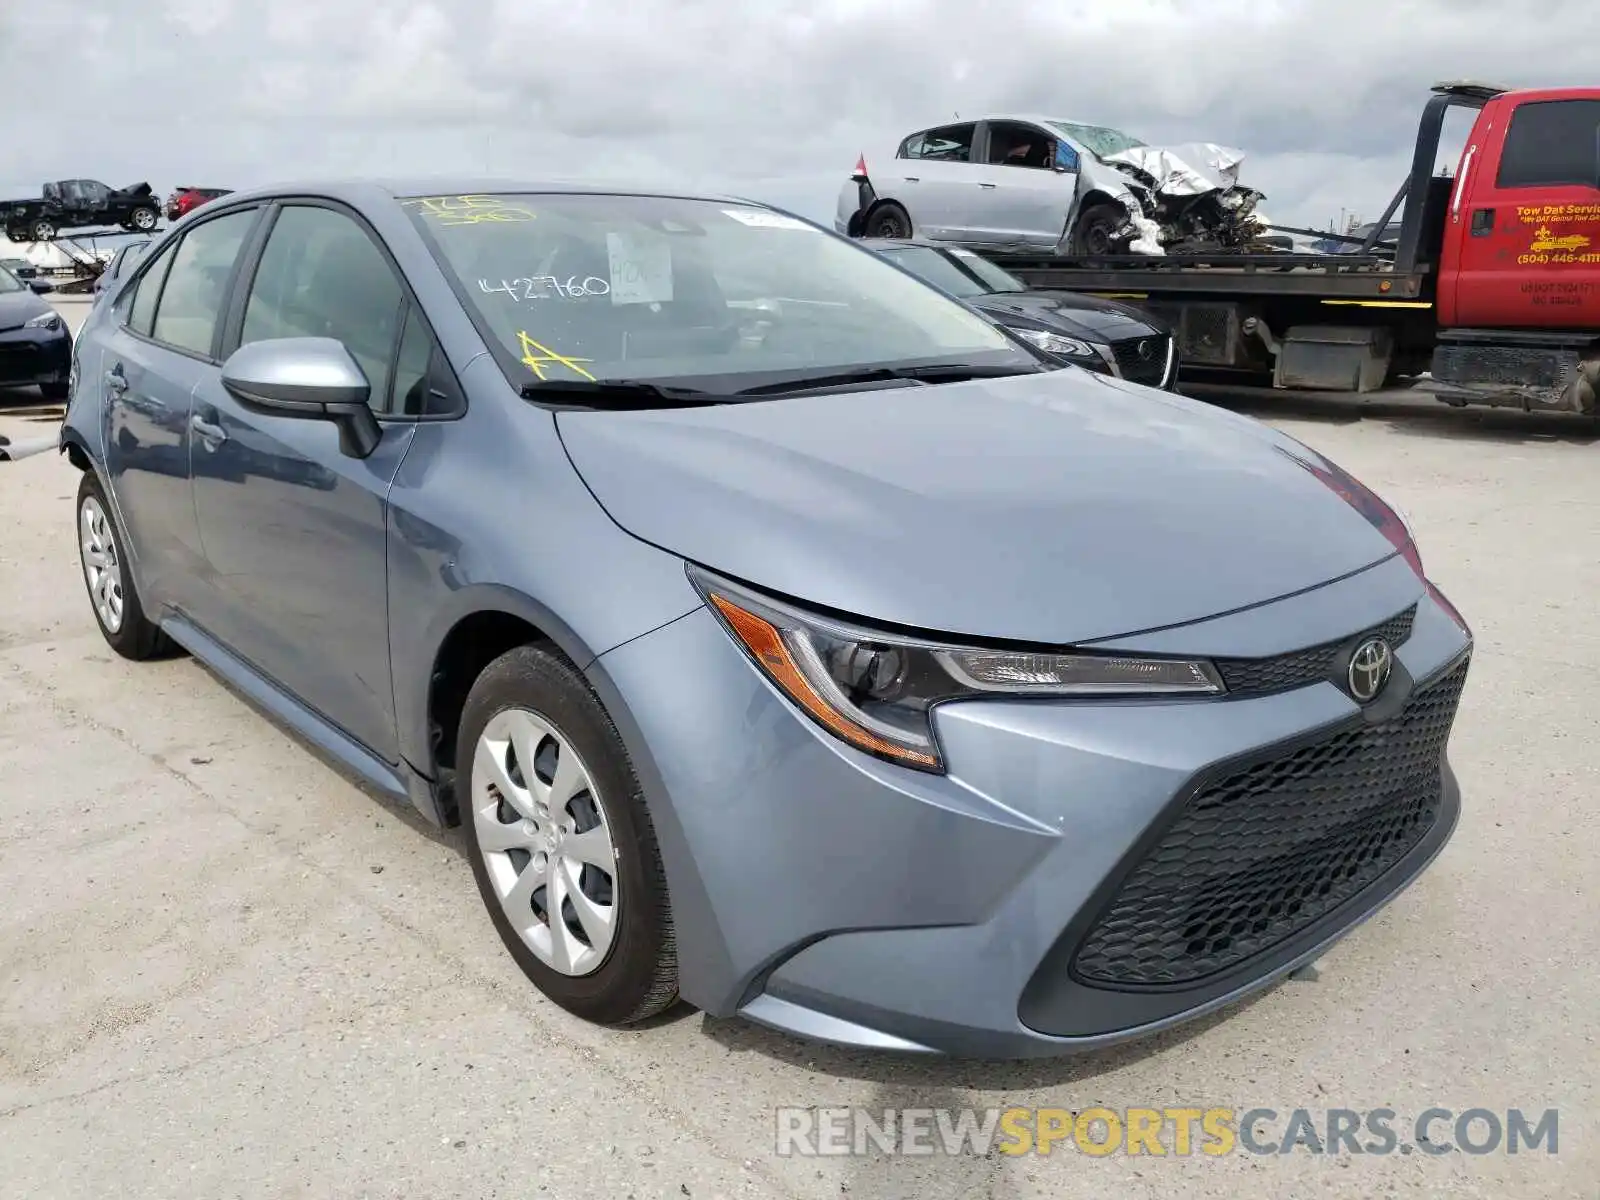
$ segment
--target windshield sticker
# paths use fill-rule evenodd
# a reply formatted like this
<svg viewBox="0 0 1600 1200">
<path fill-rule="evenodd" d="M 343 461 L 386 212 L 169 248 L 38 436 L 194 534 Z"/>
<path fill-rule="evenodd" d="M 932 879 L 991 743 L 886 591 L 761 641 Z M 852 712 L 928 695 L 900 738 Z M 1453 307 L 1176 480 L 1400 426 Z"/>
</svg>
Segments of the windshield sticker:
<svg viewBox="0 0 1600 1200">
<path fill-rule="evenodd" d="M 535 214 L 527 208 L 506 203 L 501 197 L 485 195 L 462 195 L 460 196 L 430 197 L 401 201 L 404 206 L 419 208 L 424 215 L 436 219 L 441 226 L 469 225 L 482 223 L 525 222 L 536 220 Z"/>
<path fill-rule="evenodd" d="M 790 229 L 812 231 L 813 227 L 798 219 L 777 213 L 753 209 L 724 209 L 725 214 L 747 226 L 754 228 Z"/>
<path fill-rule="evenodd" d="M 535 277 L 524 277 L 496 282 L 480 278 L 477 282 L 481 292 L 488 294 L 502 292 L 519 301 L 531 301 L 549 299 L 577 299 L 606 296 L 611 290 L 608 280 L 596 276 L 580 277 L 574 275 L 563 279 L 546 275 Z"/>
<path fill-rule="evenodd" d="M 630 233 L 607 232 L 610 281 L 610 297 L 613 304 L 649 304 L 672 301 L 673 297 L 673 282 L 670 243 L 660 237 Z"/>
<path fill-rule="evenodd" d="M 525 331 L 518 331 L 517 335 L 521 354 L 521 362 L 531 370 L 540 381 L 545 381 L 547 377 L 544 372 L 547 367 L 561 366 L 590 381 L 595 381 L 595 377 L 579 364 L 593 361 L 592 359 L 571 357 L 559 354 L 533 339 Z"/>
</svg>

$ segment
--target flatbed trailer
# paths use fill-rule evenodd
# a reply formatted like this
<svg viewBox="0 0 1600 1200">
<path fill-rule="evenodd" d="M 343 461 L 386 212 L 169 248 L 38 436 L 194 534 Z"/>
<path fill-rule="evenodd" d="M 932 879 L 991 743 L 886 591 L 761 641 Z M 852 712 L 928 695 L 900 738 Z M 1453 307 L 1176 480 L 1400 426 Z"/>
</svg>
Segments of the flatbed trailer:
<svg viewBox="0 0 1600 1200">
<path fill-rule="evenodd" d="M 1428 374 L 1424 387 L 1444 402 L 1594 414 L 1600 381 L 1600 89 L 1574 88 L 1514 92 L 1477 83 L 1435 85 L 1420 120 L 1410 173 L 1367 239 L 1348 254 L 1230 253 L 1077 257 L 983 250 L 984 255 L 1035 288 L 1052 288 L 1132 301 L 1168 321 L 1175 328 L 1186 380 L 1318 392 L 1368 392 Z M 1443 126 L 1451 109 L 1477 110 L 1474 123 L 1454 174 L 1435 174 Z M 1400 234 L 1392 246 L 1377 237 L 1404 205 Z"/>
</svg>

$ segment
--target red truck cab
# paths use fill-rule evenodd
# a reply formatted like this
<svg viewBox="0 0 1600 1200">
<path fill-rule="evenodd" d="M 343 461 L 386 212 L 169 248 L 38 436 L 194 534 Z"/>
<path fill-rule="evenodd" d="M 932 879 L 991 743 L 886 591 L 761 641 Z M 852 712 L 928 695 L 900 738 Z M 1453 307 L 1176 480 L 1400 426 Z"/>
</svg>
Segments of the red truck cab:
<svg viewBox="0 0 1600 1200">
<path fill-rule="evenodd" d="M 1540 328 L 1587 328 L 1600 336 L 1600 90 L 1587 87 L 1503 93 L 1485 104 L 1467 140 L 1456 176 L 1443 249 L 1437 298 L 1439 322 L 1443 327 Z"/>
</svg>

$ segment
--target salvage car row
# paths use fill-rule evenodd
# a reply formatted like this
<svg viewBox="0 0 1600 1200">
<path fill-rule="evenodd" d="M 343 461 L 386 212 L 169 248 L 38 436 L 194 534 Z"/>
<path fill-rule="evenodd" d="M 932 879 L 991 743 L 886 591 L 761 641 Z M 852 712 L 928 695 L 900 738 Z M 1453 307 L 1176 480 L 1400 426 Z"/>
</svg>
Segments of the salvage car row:
<svg viewBox="0 0 1600 1200">
<path fill-rule="evenodd" d="M 973 259 L 925 245 L 857 245 L 771 208 L 729 197 L 493 185 L 463 178 L 451 186 L 354 182 L 232 193 L 153 241 L 91 311 L 77 343 L 61 448 L 82 473 L 74 513 L 88 602 L 107 644 L 129 660 L 186 650 L 371 787 L 465 833 L 486 915 L 535 988 L 600 1024 L 633 1024 L 675 1002 L 859 1047 L 993 1055 L 1053 1055 L 1163 1029 L 1261 989 L 1347 934 L 1424 870 L 1455 829 L 1460 795 L 1445 752 L 1474 645 L 1466 622 L 1428 580 L 1405 521 L 1333 462 L 1272 428 L 1170 393 L 1170 345 L 1143 386 L 1121 364 L 1151 337 L 1138 314 L 1033 297 Z"/>
</svg>

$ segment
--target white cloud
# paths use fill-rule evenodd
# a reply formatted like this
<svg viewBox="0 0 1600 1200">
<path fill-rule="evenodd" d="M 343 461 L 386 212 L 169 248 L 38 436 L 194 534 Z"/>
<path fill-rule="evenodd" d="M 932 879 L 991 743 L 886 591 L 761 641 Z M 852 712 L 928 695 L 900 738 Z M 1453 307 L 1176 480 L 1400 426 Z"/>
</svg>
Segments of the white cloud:
<svg viewBox="0 0 1600 1200">
<path fill-rule="evenodd" d="M 1321 223 L 1345 208 L 1374 218 L 1400 180 L 1428 85 L 1442 78 L 1481 76 L 1510 85 L 1583 82 L 1591 76 L 1600 8 L 1577 0 L 1543 0 L 1536 18 L 1485 0 L 1120 0 L 988 0 L 764 0 L 632 0 L 625 5 L 587 0 L 278 0 L 267 6 L 220 0 L 167 0 L 153 9 L 118 0 L 0 5 L 0 132 L 5 140 L 0 194 L 32 193 L 44 179 L 90 175 L 118 185 L 146 178 L 163 193 L 179 183 L 235 186 L 314 174 L 486 172 L 493 175 L 625 178 L 736 188 L 829 219 L 841 179 L 858 154 L 957 111 L 1048 110 L 1118 125 L 1152 141 L 1218 140 L 1247 151 L 1244 178 L 1269 193 L 1265 208 L 1280 222 Z"/>
</svg>

